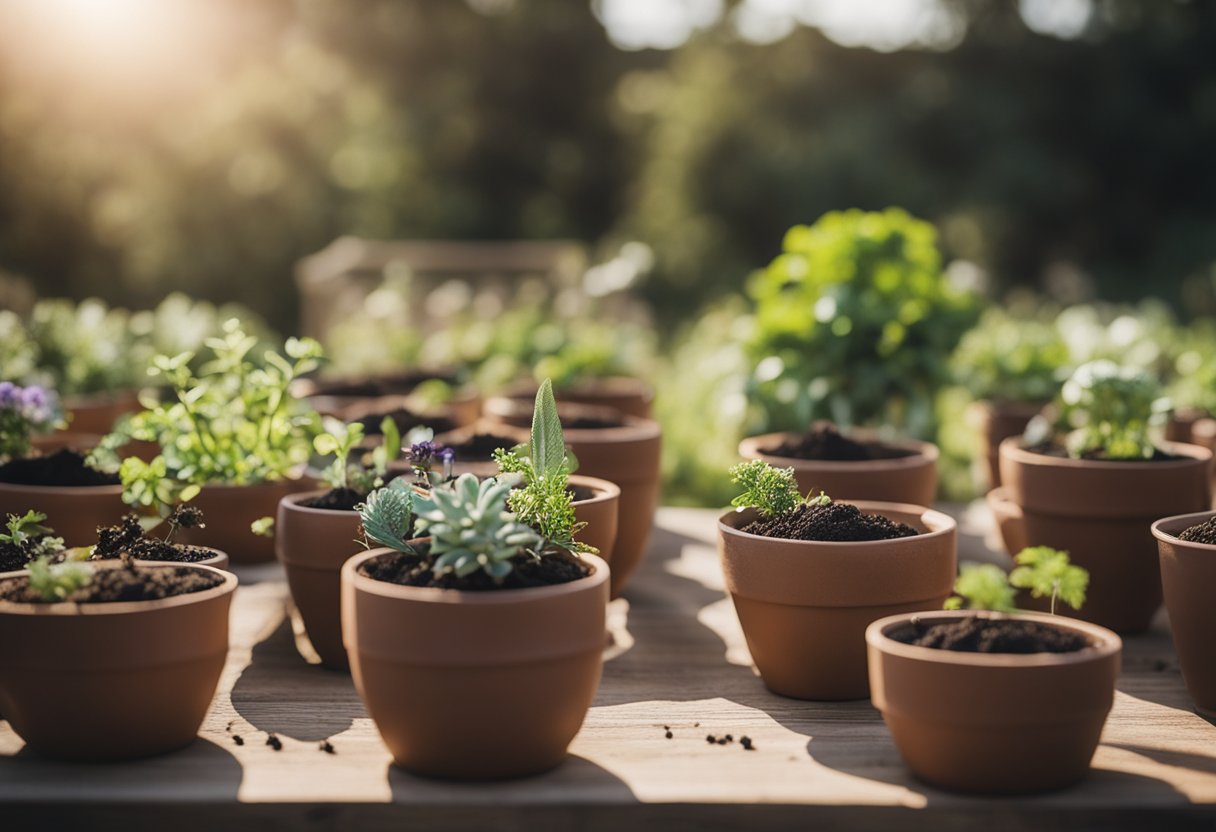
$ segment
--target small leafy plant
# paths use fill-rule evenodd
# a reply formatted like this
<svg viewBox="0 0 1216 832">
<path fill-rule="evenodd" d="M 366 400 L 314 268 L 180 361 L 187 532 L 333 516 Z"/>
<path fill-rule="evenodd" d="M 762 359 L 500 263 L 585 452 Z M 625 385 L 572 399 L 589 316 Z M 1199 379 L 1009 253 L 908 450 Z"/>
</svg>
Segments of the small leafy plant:
<svg viewBox="0 0 1216 832">
<path fill-rule="evenodd" d="M 295 378 L 320 366 L 321 346 L 311 339 L 287 339 L 283 356 L 269 349 L 260 367 L 248 355 L 259 339 L 246 333 L 235 318 L 223 324 L 223 335 L 205 342 L 215 357 L 195 371 L 191 366 L 193 352 L 155 356 L 149 373 L 171 387 L 176 400 L 169 403 L 153 402 L 103 442 L 90 458 L 93 465 L 111 470 L 117 468 L 124 486 L 124 499 L 129 505 L 155 506 L 164 516 L 172 505 L 193 498 L 204 484 L 215 483 L 245 485 L 284 479 L 308 460 L 320 419 L 293 399 L 287 390 Z M 149 464 L 132 457 L 119 463 L 116 450 L 132 438 L 159 442 L 161 453 Z"/>
<path fill-rule="evenodd" d="M 763 517 L 770 518 L 782 516 L 793 512 L 801 505 L 827 505 L 832 502 L 831 498 L 821 491 L 818 496 L 808 495 L 804 498 L 798 489 L 793 468 L 779 469 L 761 460 L 751 460 L 731 467 L 731 482 L 742 487 L 742 492 L 732 500 L 732 505 L 740 510 L 753 506 Z"/>
<path fill-rule="evenodd" d="M 0 381 L 0 459 L 18 458 L 27 455 L 31 448 L 31 437 L 36 434 L 48 433 L 64 425 L 58 399 L 54 392 L 36 385 L 20 387 L 9 381 Z"/>
<path fill-rule="evenodd" d="M 1057 417 L 1054 428 L 1072 458 L 1098 458 L 1110 460 L 1152 459 L 1156 451 L 1152 432 L 1168 419 L 1171 408 L 1168 398 L 1164 397 L 1156 380 L 1146 371 L 1120 366 L 1108 360 L 1098 360 L 1081 365 L 1064 384 L 1056 402 Z M 1045 432 L 1045 424 L 1033 421 L 1026 434 L 1029 441 Z"/>
<path fill-rule="evenodd" d="M 7 515 L 6 532 L 0 533 L 0 544 L 4 544 L 18 553 L 20 562 L 17 566 L 23 566 L 27 563 L 40 557 L 57 555 L 65 550 L 63 538 L 53 536 L 53 530 L 41 524 L 47 519 L 45 514 L 31 510 L 22 515 Z"/>
<path fill-rule="evenodd" d="M 508 506 L 521 520 L 549 541 L 571 551 L 594 554 L 597 550 L 574 539 L 584 525 L 576 522 L 572 496 L 568 487 L 569 476 L 574 469 L 574 463 L 566 448 L 551 381 L 546 378 L 541 384 L 536 396 L 530 438 L 526 456 L 518 449 L 496 449 L 494 458 L 502 474 L 522 476 L 522 486 L 509 492 L 507 499 Z"/>
<path fill-rule="evenodd" d="M 315 452 L 324 455 L 334 455 L 335 459 L 322 473 L 323 480 L 335 490 L 347 490 L 364 495 L 381 486 L 388 471 L 389 463 L 398 457 L 401 451 L 401 437 L 396 424 L 391 417 L 385 417 L 380 424 L 383 443 L 372 451 L 370 467 L 359 461 L 352 462 L 350 457 L 364 438 L 364 427 L 359 423 L 346 423 L 331 417 L 325 417 L 322 422 L 323 430 L 313 441 Z"/>
<path fill-rule="evenodd" d="M 978 324 L 964 335 L 950 361 L 956 379 L 974 398 L 1003 402 L 1046 402 L 1056 395 L 1071 357 L 1068 345 L 1054 322 L 1039 318 L 1023 316 L 1014 317 L 999 307 L 993 307 L 985 312 Z"/>
<path fill-rule="evenodd" d="M 955 591 L 958 595 L 947 600 L 945 609 L 978 609 L 1005 612 L 1015 611 L 1016 589 L 1029 589 L 1035 598 L 1051 597 L 1051 614 L 1056 612 L 1057 600 L 1062 600 L 1075 610 L 1080 610 L 1084 603 L 1089 580 L 1089 573 L 1082 568 L 1071 564 L 1067 552 L 1043 546 L 1025 548 L 1015 556 L 1017 566 L 1008 574 L 995 564 L 964 563 L 955 584 Z"/>
<path fill-rule="evenodd" d="M 52 602 L 65 600 L 73 593 L 91 583 L 94 571 L 87 563 L 69 560 L 62 563 L 52 564 L 49 556 L 43 554 L 28 565 L 30 588 L 45 601 Z"/>
</svg>

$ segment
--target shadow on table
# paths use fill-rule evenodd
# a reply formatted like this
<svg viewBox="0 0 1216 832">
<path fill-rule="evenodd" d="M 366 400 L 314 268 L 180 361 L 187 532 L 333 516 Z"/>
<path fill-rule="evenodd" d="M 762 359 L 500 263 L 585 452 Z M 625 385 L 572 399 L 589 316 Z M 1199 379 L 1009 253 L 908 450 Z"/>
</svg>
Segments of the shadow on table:
<svg viewBox="0 0 1216 832">
<path fill-rule="evenodd" d="M 606 805 L 637 802 L 637 798 L 625 782 L 604 768 L 582 757 L 570 755 L 560 766 L 545 774 L 518 780 L 469 782 L 433 779 L 413 775 L 392 764 L 388 766 L 387 774 L 393 802 L 416 805 L 452 801 L 469 810 L 479 806 L 494 813 L 519 800 L 522 785 L 527 787 L 523 791 L 531 795 L 543 795 L 546 802 Z"/>
<path fill-rule="evenodd" d="M 282 735 L 303 741 L 320 741 L 351 728 L 354 719 L 367 717 L 349 673 L 329 670 L 306 662 L 297 651 L 290 617 L 286 616 L 270 636 L 253 648 L 250 664 L 244 669 L 230 693 L 234 709 L 258 730 Z"/>
<path fill-rule="evenodd" d="M 33 802 L 53 804 L 68 790 L 74 800 L 136 803 L 148 800 L 150 794 L 167 801 L 235 801 L 242 781 L 242 767 L 236 757 L 214 743 L 198 737 L 191 745 L 176 752 L 134 761 L 97 763 L 71 763 L 45 758 L 25 748 L 10 756 L 0 756 L 0 803 Z M 53 788 L 57 784 L 70 783 L 68 787 Z M 53 823 L 43 828 L 54 829 Z"/>
</svg>

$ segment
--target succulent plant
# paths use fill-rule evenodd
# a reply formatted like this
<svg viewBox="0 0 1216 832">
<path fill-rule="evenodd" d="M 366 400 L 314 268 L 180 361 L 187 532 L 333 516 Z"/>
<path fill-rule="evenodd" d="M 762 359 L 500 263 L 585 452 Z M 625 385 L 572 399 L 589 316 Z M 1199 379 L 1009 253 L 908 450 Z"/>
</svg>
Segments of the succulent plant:
<svg viewBox="0 0 1216 832">
<path fill-rule="evenodd" d="M 480 483 L 475 475 L 465 473 L 448 488 L 436 488 L 430 493 L 429 506 L 418 508 L 415 530 L 432 538 L 430 553 L 435 558 L 431 571 L 437 575 L 452 573 L 461 578 L 481 569 L 499 582 L 513 570 L 512 558 L 525 549 L 538 555 L 544 541 L 537 532 L 517 520 L 516 515 L 507 510 L 506 501 L 511 489 L 511 483 L 490 479 Z"/>
</svg>

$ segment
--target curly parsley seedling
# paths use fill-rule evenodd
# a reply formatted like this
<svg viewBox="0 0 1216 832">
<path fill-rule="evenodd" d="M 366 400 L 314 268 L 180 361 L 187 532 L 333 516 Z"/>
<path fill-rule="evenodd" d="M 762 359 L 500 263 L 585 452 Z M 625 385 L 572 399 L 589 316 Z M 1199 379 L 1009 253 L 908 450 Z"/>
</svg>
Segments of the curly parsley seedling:
<svg viewBox="0 0 1216 832">
<path fill-rule="evenodd" d="M 964 608 L 964 603 L 967 609 L 1011 612 L 1015 610 L 1016 591 L 1009 583 L 1007 574 L 1000 567 L 993 564 L 963 563 L 953 589 L 959 594 L 948 599 L 945 604 L 945 609 L 954 610 Z"/>
<path fill-rule="evenodd" d="M 1057 599 L 1061 600 L 1077 611 L 1083 606 L 1089 581 L 1089 574 L 1085 569 L 1071 564 L 1067 553 L 1047 546 L 1027 547 L 1015 556 L 1016 566 L 1009 575 L 1009 581 L 1014 587 L 1030 590 L 1034 598 L 1051 597 L 1051 613 L 1055 614 Z"/>
</svg>

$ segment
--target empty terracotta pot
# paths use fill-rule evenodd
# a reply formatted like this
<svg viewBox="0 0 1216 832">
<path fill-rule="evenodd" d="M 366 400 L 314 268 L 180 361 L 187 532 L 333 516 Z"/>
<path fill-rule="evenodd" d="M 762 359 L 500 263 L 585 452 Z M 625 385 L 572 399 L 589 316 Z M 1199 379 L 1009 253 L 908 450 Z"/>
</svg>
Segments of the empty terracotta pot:
<svg viewBox="0 0 1216 832">
<path fill-rule="evenodd" d="M 999 444 L 1008 438 L 1022 436 L 1030 420 L 1039 413 L 1045 402 L 980 401 L 975 403 L 975 408 L 980 436 L 980 457 L 986 461 L 986 468 L 990 488 L 995 488 L 1001 485 L 999 461 Z"/>
<path fill-rule="evenodd" d="M 586 380 L 572 385 L 554 389 L 557 401 L 612 408 L 635 417 L 648 419 L 653 417 L 654 388 L 642 380 L 630 377 L 617 376 Z M 535 381 L 526 379 L 514 383 L 505 388 L 499 395 L 524 402 L 530 413 L 539 386 Z"/>
<path fill-rule="evenodd" d="M 350 666 L 342 641 L 340 606 L 342 565 L 351 557 L 366 550 L 361 542 L 362 528 L 358 512 L 351 510 L 337 510 L 308 507 L 300 504 L 324 495 L 325 489 L 286 496 L 279 503 L 276 523 L 275 550 L 280 562 L 284 565 L 293 600 L 299 612 L 309 639 L 324 667 L 343 671 Z"/>
<path fill-rule="evenodd" d="M 97 527 L 111 525 L 131 509 L 122 501 L 122 485 L 59 487 L 20 485 L 0 483 L 0 522 L 9 514 L 21 515 L 30 509 L 47 514 L 46 524 L 70 546 L 90 546 L 97 542 Z"/>
<path fill-rule="evenodd" d="M 911 455 L 897 458 L 854 461 L 805 460 L 774 455 L 768 452 L 787 439 L 797 438 L 796 432 L 773 433 L 746 438 L 739 444 L 739 453 L 745 460 L 759 459 L 779 468 L 793 468 L 799 487 L 804 493 L 824 491 L 835 500 L 867 500 L 915 505 L 931 505 L 936 497 L 938 448 L 930 443 L 907 439 L 889 441 L 863 430 L 847 431 L 848 437 L 858 441 L 880 441 L 885 445 L 910 451 Z"/>
<path fill-rule="evenodd" d="M 1085 605 L 1080 611 L 1066 610 L 1068 614 L 1127 634 L 1146 631 L 1162 599 L 1157 547 L 1150 530 L 1151 523 L 1163 516 L 1209 509 L 1211 452 L 1195 445 L 1165 444 L 1163 450 L 1181 458 L 1157 462 L 1080 460 L 1032 452 L 1022 448 L 1020 439 L 1010 438 L 1000 445 L 1003 492 L 989 500 L 1011 555 L 1025 546 L 1045 545 L 1068 551 L 1072 562 L 1090 571 L 1090 582 Z M 1043 609 L 1046 599 L 1025 602 Z"/>
<path fill-rule="evenodd" d="M 601 674 L 609 575 L 608 567 L 599 557 L 585 556 L 593 574 L 569 583 L 539 588 L 473 592 L 399 586 L 358 574 L 359 565 L 390 550 L 379 548 L 350 559 L 342 569 L 342 611 L 343 637 L 358 692 L 398 766 L 425 776 L 465 779 L 497 779 L 532 775 L 552 768 L 561 763 L 593 700 Z"/>
<path fill-rule="evenodd" d="M 1030 613 L 1010 615 L 1079 632 L 1093 645 L 1073 653 L 999 654 L 966 653 L 911 645 L 894 640 L 887 634 L 915 619 L 931 623 L 990 613 L 973 611 L 939 612 L 897 615 L 874 621 L 866 630 L 872 700 L 882 715 L 902 758 L 915 776 L 929 784 L 953 791 L 991 795 L 1041 792 L 1071 785 L 1085 776 L 1113 702 L 1122 646 L 1119 637 L 1107 629 L 1073 619 Z"/>
<path fill-rule="evenodd" d="M 661 429 L 657 422 L 622 414 L 615 410 L 570 404 L 558 404 L 558 410 L 562 420 L 566 444 L 578 461 L 578 474 L 611 481 L 620 487 L 617 540 L 613 550 L 612 597 L 619 596 L 646 554 L 660 495 Z M 520 442 L 527 442 L 533 404 L 499 397 L 486 402 L 487 422 L 499 425 L 498 430 L 514 426 Z M 579 427 L 580 424 L 603 424 L 603 427 Z"/>
<path fill-rule="evenodd" d="M 70 396 L 64 399 L 63 406 L 68 419 L 68 430 L 77 433 L 105 435 L 111 432 L 119 418 L 126 414 L 138 412 L 140 408 L 137 390 L 123 390 L 114 392 L 77 396 Z"/>
<path fill-rule="evenodd" d="M 726 583 L 753 659 L 765 686 L 779 695 L 808 700 L 845 700 L 865 698 L 869 694 L 865 642 L 865 629 L 874 619 L 900 612 L 939 609 L 952 592 L 957 562 L 956 522 L 946 514 L 912 505 L 856 501 L 856 507 L 915 527 L 923 533 L 911 537 L 868 542 L 825 542 L 788 540 L 749 534 L 739 529 L 759 517 L 754 509 L 727 512 L 719 518 L 719 550 Z"/>
<path fill-rule="evenodd" d="M 314 487 L 313 480 L 284 480 L 248 485 L 205 485 L 191 503 L 203 511 L 205 528 L 183 529 L 179 534 L 177 541 L 194 545 L 211 547 L 227 552 L 233 565 L 243 565 L 269 562 L 275 559 L 275 543 L 273 538 L 255 535 L 250 528 L 253 522 L 264 517 L 276 517 L 280 500 L 284 497 Z"/>
<path fill-rule="evenodd" d="M 221 574 L 224 583 L 209 590 L 153 601 L 78 604 L 28 604 L 0 601 L 0 711 L 31 750 L 46 756 L 74 760 L 115 760 L 142 757 L 176 750 L 192 742 L 212 701 L 227 656 L 229 606 L 238 581 L 234 575 L 205 566 L 189 566 Z M 99 562 L 97 568 L 122 568 Z"/>
<path fill-rule="evenodd" d="M 1216 546 L 1181 540 L 1176 536 L 1189 527 L 1205 522 L 1216 515 L 1209 511 L 1161 519 L 1152 525 L 1152 532 L 1158 542 L 1162 583 L 1173 637 L 1185 683 L 1198 712 L 1211 719 L 1216 719 L 1216 606 L 1213 602 L 1213 590 L 1216 586 Z"/>
</svg>

